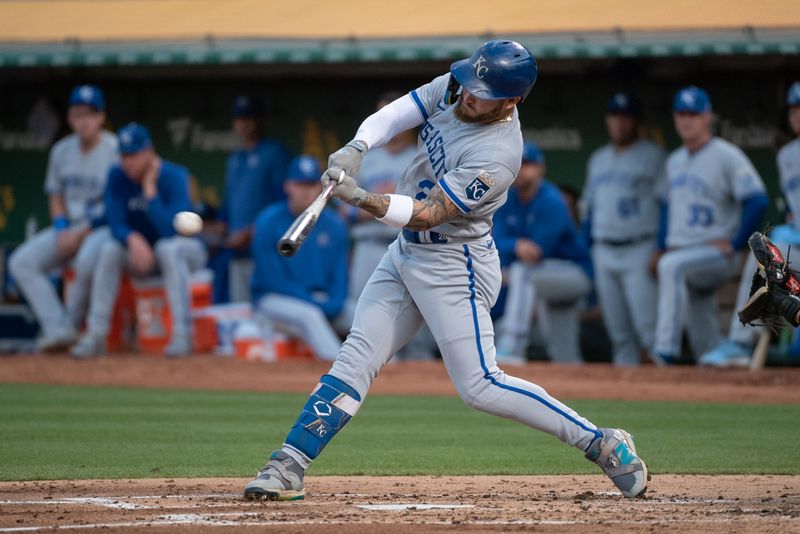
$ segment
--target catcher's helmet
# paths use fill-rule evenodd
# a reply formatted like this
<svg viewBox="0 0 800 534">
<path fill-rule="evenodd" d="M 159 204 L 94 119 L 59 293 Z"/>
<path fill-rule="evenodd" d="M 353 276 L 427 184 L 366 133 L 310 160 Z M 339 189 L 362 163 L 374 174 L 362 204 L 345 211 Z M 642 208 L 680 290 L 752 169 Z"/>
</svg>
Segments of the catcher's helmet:
<svg viewBox="0 0 800 534">
<path fill-rule="evenodd" d="M 515 41 L 498 39 L 486 42 L 469 58 L 454 62 L 451 66 L 451 97 L 455 96 L 453 80 L 475 96 L 482 99 L 495 100 L 518 97 L 523 101 L 531 90 L 537 78 L 537 62 L 528 49 Z"/>
</svg>

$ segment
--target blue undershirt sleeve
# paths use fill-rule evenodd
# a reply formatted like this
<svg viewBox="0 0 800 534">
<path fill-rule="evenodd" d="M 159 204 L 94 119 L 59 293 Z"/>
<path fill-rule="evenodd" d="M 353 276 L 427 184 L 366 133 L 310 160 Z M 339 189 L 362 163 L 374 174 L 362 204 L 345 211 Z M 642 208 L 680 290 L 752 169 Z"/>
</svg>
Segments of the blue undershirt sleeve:
<svg viewBox="0 0 800 534">
<path fill-rule="evenodd" d="M 657 235 L 657 246 L 659 250 L 666 250 L 666 241 L 668 225 L 668 204 L 663 201 L 659 203 L 659 225 Z"/>
<path fill-rule="evenodd" d="M 731 242 L 732 245 L 735 250 L 740 250 L 744 248 L 750 235 L 756 230 L 767 207 L 769 202 L 768 197 L 765 193 L 757 193 L 745 198 L 742 202 L 742 209 L 740 226 L 738 231 Z"/>
</svg>

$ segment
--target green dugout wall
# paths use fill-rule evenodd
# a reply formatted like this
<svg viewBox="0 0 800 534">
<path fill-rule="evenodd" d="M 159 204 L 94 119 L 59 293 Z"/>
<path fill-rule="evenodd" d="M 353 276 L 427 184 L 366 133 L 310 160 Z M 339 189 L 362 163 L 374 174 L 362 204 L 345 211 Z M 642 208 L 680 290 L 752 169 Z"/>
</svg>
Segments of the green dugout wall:
<svg viewBox="0 0 800 534">
<path fill-rule="evenodd" d="M 79 83 L 96 83 L 106 91 L 110 127 L 115 129 L 133 119 L 151 127 L 158 151 L 167 158 L 187 166 L 199 182 L 204 199 L 214 204 L 222 194 L 226 154 L 236 143 L 229 130 L 232 98 L 241 92 L 263 96 L 267 104 L 267 131 L 297 153 L 304 151 L 323 157 L 349 139 L 361 119 L 372 111 L 378 94 L 388 90 L 408 91 L 447 69 L 450 61 L 413 61 L 384 64 L 226 65 L 11 67 L 0 70 L 0 244 L 15 244 L 24 238 L 26 225 L 48 225 L 43 185 L 48 151 L 53 141 L 65 133 L 64 104 L 71 87 Z M 540 77 L 528 101 L 519 108 L 526 136 L 541 143 L 546 153 L 549 178 L 557 183 L 582 187 L 585 163 L 591 151 L 605 142 L 603 112 L 607 98 L 617 89 L 633 90 L 644 100 L 646 112 L 645 133 L 671 150 L 679 146 L 671 122 L 670 105 L 675 90 L 690 83 L 709 90 L 718 116 L 717 132 L 743 147 L 766 181 L 774 200 L 778 198 L 777 171 L 774 160 L 777 149 L 789 139 L 783 98 L 790 83 L 800 78 L 800 55 L 773 55 L 756 56 L 546 59 L 540 62 Z M 780 217 L 774 202 L 768 217 L 775 224 Z"/>
</svg>

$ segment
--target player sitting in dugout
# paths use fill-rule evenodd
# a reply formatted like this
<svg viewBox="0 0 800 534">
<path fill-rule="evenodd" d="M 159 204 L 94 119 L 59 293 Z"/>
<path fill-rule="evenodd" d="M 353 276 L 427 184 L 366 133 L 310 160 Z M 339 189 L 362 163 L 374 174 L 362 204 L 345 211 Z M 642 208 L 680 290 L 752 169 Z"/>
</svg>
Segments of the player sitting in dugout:
<svg viewBox="0 0 800 534">
<path fill-rule="evenodd" d="M 786 99 L 788 124 L 796 137 L 780 149 L 776 158 L 780 187 L 788 206 L 790 216 L 786 224 L 771 229 L 769 237 L 790 261 L 790 249 L 800 245 L 800 81 L 796 81 L 789 89 Z M 762 329 L 744 325 L 736 314 L 732 315 L 728 336 L 713 349 L 700 357 L 698 364 L 719 367 L 740 366 L 748 366 L 754 346 Z M 754 255 L 749 254 L 743 271 L 737 296 L 735 309 L 740 310 L 744 308 L 751 296 L 751 283 L 757 267 Z M 789 354 L 797 352 L 800 337 L 795 333 L 794 341 Z"/>
<path fill-rule="evenodd" d="M 347 227 L 335 210 L 326 207 L 320 215 L 317 223 L 303 245 L 293 257 L 285 258 L 278 253 L 278 242 L 297 216 L 310 206 L 323 189 L 320 180 L 322 170 L 317 159 L 306 154 L 291 160 L 284 186 L 288 199 L 274 204 L 262 210 L 255 222 L 252 249 L 254 264 L 252 291 L 254 306 L 258 315 L 267 321 L 271 327 L 303 340 L 309 344 L 317 357 L 326 360 L 334 360 L 341 346 L 341 341 L 330 324 L 342 311 L 347 293 L 349 245 Z"/>
<path fill-rule="evenodd" d="M 72 356 L 86 358 L 103 354 L 106 350 L 106 340 L 123 270 L 135 276 L 147 276 L 160 272 L 164 279 L 172 322 L 171 340 L 165 349 L 166 355 L 174 357 L 188 355 L 192 350 L 189 286 L 189 274 L 205 266 L 207 253 L 200 239 L 176 235 L 172 221 L 177 212 L 191 210 L 189 190 L 189 174 L 186 168 L 160 158 L 154 149 L 148 129 L 136 123 L 129 123 L 118 131 L 120 164 L 111 168 L 105 193 L 106 214 L 113 238 L 103 244 L 92 283 L 87 331 L 72 349 Z"/>
<path fill-rule="evenodd" d="M 666 163 L 667 191 L 661 192 L 662 208 L 658 245 L 663 254 L 658 261 L 658 303 L 655 344 L 658 363 L 673 364 L 679 360 L 682 334 L 685 327 L 691 348 L 697 358 L 713 348 L 722 340 L 715 291 L 739 271 L 742 257 L 738 252 L 746 247 L 748 238 L 757 227 L 768 204 L 766 189 L 756 169 L 740 148 L 712 134 L 712 107 L 710 97 L 703 89 L 692 86 L 681 90 L 675 95 L 673 109 L 675 128 L 684 145 L 671 153 Z"/>
<path fill-rule="evenodd" d="M 508 199 L 495 215 L 493 233 L 504 269 L 507 275 L 508 295 L 498 342 L 496 361 L 506 364 L 524 364 L 532 317 L 536 313 L 548 357 L 556 363 L 582 363 L 582 357 L 579 344 L 579 315 L 581 302 L 592 290 L 592 267 L 588 249 L 558 188 L 544 178 L 546 170 L 544 156 L 538 146 L 531 142 L 525 142 L 521 168 L 513 187 L 508 190 Z"/>
<path fill-rule="evenodd" d="M 40 326 L 42 334 L 37 341 L 37 350 L 42 352 L 66 350 L 77 340 L 79 326 L 83 322 L 96 258 L 105 230 L 103 194 L 109 170 L 118 160 L 116 136 L 104 129 L 106 102 L 102 91 L 95 86 L 81 85 L 73 89 L 68 101 L 67 121 L 73 132 L 55 144 L 49 154 L 45 184 L 52 225 L 39 232 L 16 249 L 9 262 L 9 270 L 29 304 Z M 74 269 L 75 278 L 63 304 L 49 278 L 52 269 L 70 264 Z"/>
</svg>

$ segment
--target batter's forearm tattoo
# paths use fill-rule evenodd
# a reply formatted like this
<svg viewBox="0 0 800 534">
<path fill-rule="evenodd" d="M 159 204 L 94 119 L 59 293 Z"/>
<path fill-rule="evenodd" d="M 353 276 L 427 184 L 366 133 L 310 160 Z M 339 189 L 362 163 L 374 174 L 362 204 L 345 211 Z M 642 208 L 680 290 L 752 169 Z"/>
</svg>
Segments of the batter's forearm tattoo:
<svg viewBox="0 0 800 534">
<path fill-rule="evenodd" d="M 385 216 L 387 212 L 390 200 L 389 196 L 380 194 L 371 193 L 367 192 L 364 197 L 358 205 L 358 207 L 368 212 L 377 218 L 381 218 Z"/>
<path fill-rule="evenodd" d="M 405 227 L 415 231 L 424 231 L 435 227 L 461 214 L 459 210 L 445 195 L 441 188 L 435 187 L 427 198 L 423 200 L 414 200 L 411 218 Z M 389 209 L 390 196 L 366 192 L 358 207 L 378 218 L 384 217 Z"/>
<path fill-rule="evenodd" d="M 428 197 L 421 201 L 414 201 L 414 205 L 411 218 L 406 228 L 416 231 L 426 231 L 439 225 L 460 215 L 461 213 L 454 203 L 446 197 L 443 190 L 439 187 L 434 187 Z"/>
</svg>

